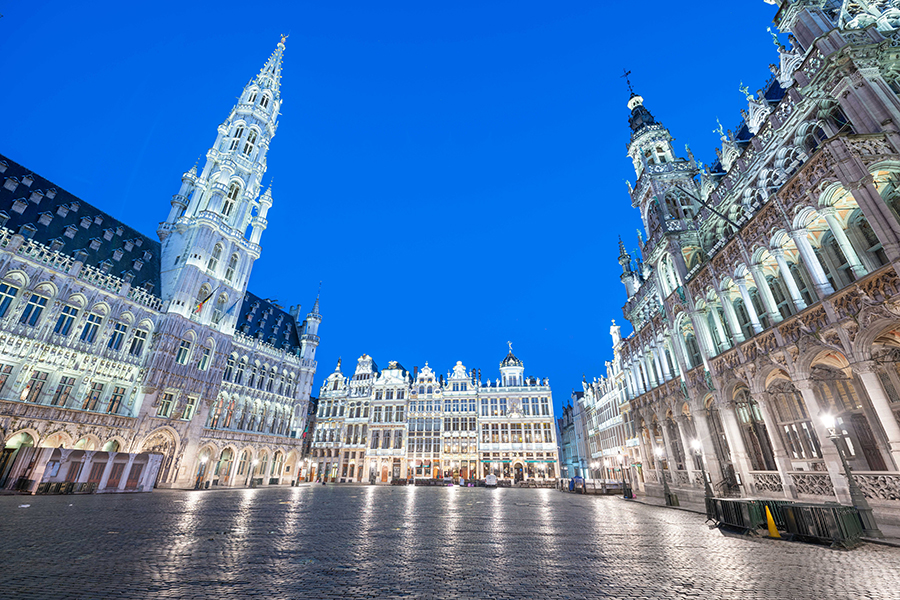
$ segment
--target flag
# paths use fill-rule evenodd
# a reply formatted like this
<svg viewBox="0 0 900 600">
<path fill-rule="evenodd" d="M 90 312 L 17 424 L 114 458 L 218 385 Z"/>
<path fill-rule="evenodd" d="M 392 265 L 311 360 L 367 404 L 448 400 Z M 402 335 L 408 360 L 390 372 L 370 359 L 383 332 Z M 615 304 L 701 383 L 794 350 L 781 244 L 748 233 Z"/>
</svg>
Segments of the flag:
<svg viewBox="0 0 900 600">
<path fill-rule="evenodd" d="M 197 306 L 193 312 L 195 313 L 199 313 L 202 309 L 206 302 L 217 292 L 219 288 L 215 288 L 217 289 L 212 292 L 205 298 L 201 301 L 199 302 Z"/>
<path fill-rule="evenodd" d="M 231 314 L 232 312 L 240 302 L 240 298 L 231 305 L 224 314 L 227 315 Z"/>
</svg>

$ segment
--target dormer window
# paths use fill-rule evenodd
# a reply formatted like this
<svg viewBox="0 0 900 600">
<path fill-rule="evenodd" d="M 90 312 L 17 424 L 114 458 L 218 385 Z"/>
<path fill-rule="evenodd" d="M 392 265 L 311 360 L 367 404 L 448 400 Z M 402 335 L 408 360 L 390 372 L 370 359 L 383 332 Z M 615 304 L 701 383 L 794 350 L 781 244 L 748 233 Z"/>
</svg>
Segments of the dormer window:
<svg viewBox="0 0 900 600">
<path fill-rule="evenodd" d="M 14 201 L 12 206 L 12 210 L 20 214 L 24 213 L 28 206 L 28 202 L 23 199 L 18 199 Z"/>
<path fill-rule="evenodd" d="M 101 246 L 101 242 L 100 238 L 92 238 L 89 245 L 92 250 L 99 250 L 100 246 Z"/>
<path fill-rule="evenodd" d="M 4 184 L 4 188 L 5 188 L 11 191 L 15 191 L 18 186 L 18 181 L 15 177 L 7 178 Z"/>
<path fill-rule="evenodd" d="M 39 215 L 38 221 L 41 225 L 48 226 L 53 218 L 52 213 L 48 212 L 44 212 Z"/>
<path fill-rule="evenodd" d="M 143 259 L 146 263 L 150 261 L 152 257 L 152 253 L 148 251 L 144 251 L 143 255 Z"/>
<path fill-rule="evenodd" d="M 57 214 L 62 217 L 66 217 L 69 211 L 68 207 L 64 205 L 59 205 L 57 208 Z"/>
<path fill-rule="evenodd" d="M 0 173 L 4 173 L 7 169 L 8 167 L 8 163 L 5 161 L 0 161 Z"/>
<path fill-rule="evenodd" d="M 130 252 L 134 247 L 134 243 L 130 240 L 126 240 L 123 244 L 125 251 Z"/>
<path fill-rule="evenodd" d="M 114 230 L 107 228 L 109 229 L 105 229 L 103 234 L 103 238 L 108 241 L 112 240 L 114 234 Z"/>
<path fill-rule="evenodd" d="M 138 259 L 136 259 L 133 264 L 133 269 L 136 271 L 140 271 L 143 265 L 144 264 L 142 260 Z"/>
<path fill-rule="evenodd" d="M 64 232 L 65 236 L 73 240 L 77 232 L 77 228 L 73 225 L 68 225 L 70 226 L 67 226 Z"/>
<path fill-rule="evenodd" d="M 115 234 L 119 236 L 122 236 L 124 232 L 124 227 L 120 225 L 115 230 Z"/>
<path fill-rule="evenodd" d="M 27 174 L 23 177 L 22 182 L 22 184 L 28 187 L 30 187 L 34 180 L 32 174 Z"/>
<path fill-rule="evenodd" d="M 124 253 L 122 249 L 115 249 L 113 253 L 112 258 L 116 261 L 120 261 Z"/>
<path fill-rule="evenodd" d="M 54 199 L 56 195 L 57 192 L 55 188 L 52 188 L 47 191 L 46 196 L 46 197 L 50 199 Z"/>
<path fill-rule="evenodd" d="M 57 252 L 64 246 L 64 239 L 56 238 L 50 242 L 50 247 L 52 251 Z"/>
<path fill-rule="evenodd" d="M 141 247 L 143 242 L 144 241 L 140 238 L 136 238 L 134 241 L 134 243 L 137 247 Z"/>
<path fill-rule="evenodd" d="M 40 190 L 34 190 L 29 198 L 30 201 L 36 203 L 34 204 L 39 204 L 42 199 L 43 199 L 44 195 Z"/>
<path fill-rule="evenodd" d="M 103 219 L 100 215 L 96 215 L 94 218 L 94 223 L 98 225 L 101 225 L 103 221 Z"/>
<path fill-rule="evenodd" d="M 86 229 L 88 229 L 92 223 L 92 219 L 86 216 L 82 218 L 80 222 L 80 226 Z"/>
</svg>

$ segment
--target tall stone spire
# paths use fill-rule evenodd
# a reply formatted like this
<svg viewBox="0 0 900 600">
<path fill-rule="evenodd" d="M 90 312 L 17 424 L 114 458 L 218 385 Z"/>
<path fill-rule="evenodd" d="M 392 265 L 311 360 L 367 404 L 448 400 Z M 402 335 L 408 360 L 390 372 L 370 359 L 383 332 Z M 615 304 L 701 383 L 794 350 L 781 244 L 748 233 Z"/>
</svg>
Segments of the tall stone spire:
<svg viewBox="0 0 900 600">
<path fill-rule="evenodd" d="M 267 213 L 272 204 L 271 189 L 261 195 L 261 182 L 267 168 L 267 153 L 277 128 L 281 104 L 280 87 L 284 42 L 283 36 L 257 76 L 245 86 L 236 104 L 218 129 L 215 142 L 207 152 L 205 164 L 199 174 L 195 168 L 184 174 L 179 192 L 173 196 L 169 216 L 157 229 L 162 243 L 162 298 L 170 302 L 170 309 L 204 323 L 209 320 L 229 334 L 233 328 L 236 314 L 224 315 L 223 303 L 228 306 L 244 294 L 253 264 L 260 255 L 260 238 L 267 225 Z M 216 292 L 207 304 L 198 302 L 208 296 L 210 292 Z"/>
</svg>

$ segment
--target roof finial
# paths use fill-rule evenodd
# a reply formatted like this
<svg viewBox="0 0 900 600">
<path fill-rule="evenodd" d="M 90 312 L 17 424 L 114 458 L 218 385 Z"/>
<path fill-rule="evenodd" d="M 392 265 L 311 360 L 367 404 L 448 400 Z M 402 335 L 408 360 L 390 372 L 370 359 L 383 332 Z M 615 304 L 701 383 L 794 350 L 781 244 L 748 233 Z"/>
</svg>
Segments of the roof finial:
<svg viewBox="0 0 900 600">
<path fill-rule="evenodd" d="M 632 72 L 623 68 L 623 75 L 619 77 L 626 79 L 626 84 L 631 96 L 635 96 L 634 91 L 629 77 Z"/>
<path fill-rule="evenodd" d="M 506 342 L 508 343 L 509 348 L 509 352 L 512 353 L 513 349 L 512 350 L 512 345 L 511 341 Z"/>
<path fill-rule="evenodd" d="M 286 40 L 289 36 L 289 34 L 282 34 L 281 37 L 280 44 L 284 45 L 286 41 Z"/>
</svg>

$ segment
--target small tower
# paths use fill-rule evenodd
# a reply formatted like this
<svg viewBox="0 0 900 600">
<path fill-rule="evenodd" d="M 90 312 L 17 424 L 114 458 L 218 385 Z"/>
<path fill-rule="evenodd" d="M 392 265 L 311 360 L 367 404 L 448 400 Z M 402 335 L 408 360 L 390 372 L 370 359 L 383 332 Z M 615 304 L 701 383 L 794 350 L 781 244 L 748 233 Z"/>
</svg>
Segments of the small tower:
<svg viewBox="0 0 900 600">
<path fill-rule="evenodd" d="M 215 144 L 207 151 L 205 164 L 199 174 L 196 167 L 184 174 L 179 192 L 172 197 L 170 214 L 157 230 L 162 243 L 161 272 L 163 300 L 168 302 L 168 311 L 216 328 L 228 335 L 233 332 L 238 310 L 230 310 L 244 294 L 254 261 L 260 257 L 260 237 L 267 225 L 266 216 L 272 204 L 271 188 L 260 196 L 262 178 L 266 170 L 266 155 L 276 130 L 281 105 L 280 86 L 284 41 L 283 37 L 258 75 L 246 85 L 237 103 L 218 129 Z"/>
<path fill-rule="evenodd" d="M 500 370 L 503 386 L 519 386 L 523 385 L 523 381 L 524 367 L 522 361 L 513 354 L 512 347 L 512 343 L 508 341 L 509 353 L 500 364 Z"/>
<path fill-rule="evenodd" d="M 625 285 L 629 300 L 634 295 L 637 290 L 635 273 L 631 269 L 631 257 L 626 251 L 625 246 L 620 237 L 619 240 L 619 246 L 620 252 L 618 260 L 619 264 L 622 266 L 623 272 L 620 278 L 623 284 Z"/>
<path fill-rule="evenodd" d="M 303 332 L 301 336 L 301 348 L 300 352 L 301 358 L 314 361 L 317 347 L 319 342 L 319 338 L 317 334 L 319 325 L 321 324 L 322 318 L 319 312 L 319 297 L 317 297 L 311 312 L 307 315 Z"/>
</svg>

